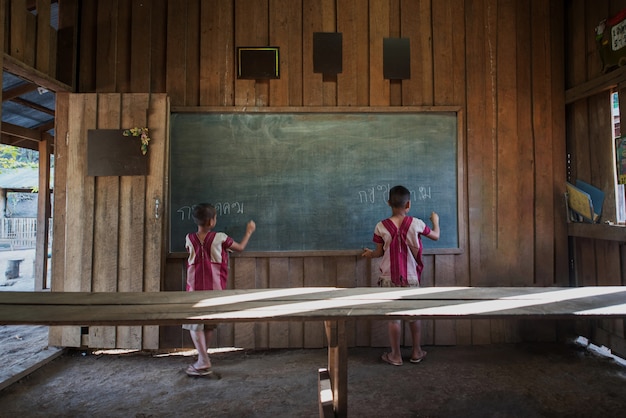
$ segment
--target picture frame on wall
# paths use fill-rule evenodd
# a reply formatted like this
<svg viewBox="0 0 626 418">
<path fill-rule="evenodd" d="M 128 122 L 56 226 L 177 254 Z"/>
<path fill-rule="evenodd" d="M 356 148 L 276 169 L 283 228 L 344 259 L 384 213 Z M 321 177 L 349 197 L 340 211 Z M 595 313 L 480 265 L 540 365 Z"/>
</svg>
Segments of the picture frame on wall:
<svg viewBox="0 0 626 418">
<path fill-rule="evenodd" d="M 237 75 L 238 79 L 280 79 L 279 62 L 279 47 L 268 46 L 264 47 L 251 47 L 245 46 L 243 47 L 237 47 Z"/>
</svg>

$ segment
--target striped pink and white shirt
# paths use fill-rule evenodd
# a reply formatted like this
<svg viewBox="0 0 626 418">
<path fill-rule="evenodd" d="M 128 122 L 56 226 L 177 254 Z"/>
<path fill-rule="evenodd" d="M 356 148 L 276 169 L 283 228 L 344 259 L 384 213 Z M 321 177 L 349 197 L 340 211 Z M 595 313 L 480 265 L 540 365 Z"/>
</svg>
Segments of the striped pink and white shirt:
<svg viewBox="0 0 626 418">
<path fill-rule="evenodd" d="M 204 237 L 204 242 L 200 242 L 199 236 L 195 233 L 186 234 L 186 247 L 189 254 L 187 262 L 187 282 L 186 291 L 209 290 L 222 290 L 226 289 L 228 276 L 228 249 L 233 245 L 233 239 L 228 236 L 224 233 L 211 231 Z"/>
<path fill-rule="evenodd" d="M 384 253 L 380 265 L 380 279 L 390 279 L 395 286 L 418 286 L 423 268 L 421 235 L 427 235 L 432 231 L 421 219 L 406 216 L 398 229 L 391 219 L 386 219 L 376 224 L 373 240 L 375 244 L 383 244 Z"/>
</svg>

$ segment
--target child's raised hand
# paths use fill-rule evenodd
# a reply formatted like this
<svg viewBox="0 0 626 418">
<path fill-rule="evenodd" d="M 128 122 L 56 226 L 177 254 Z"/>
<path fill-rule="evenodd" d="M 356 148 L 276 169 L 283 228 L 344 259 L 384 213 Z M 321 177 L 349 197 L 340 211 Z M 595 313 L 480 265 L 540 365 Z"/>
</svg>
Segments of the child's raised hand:
<svg viewBox="0 0 626 418">
<path fill-rule="evenodd" d="M 433 224 L 438 224 L 439 222 L 439 215 L 435 212 L 433 211 L 431 214 L 430 218 Z"/>
<path fill-rule="evenodd" d="M 246 229 L 246 233 L 251 234 L 255 231 L 256 227 L 255 221 L 251 220 L 247 223 Z"/>
</svg>

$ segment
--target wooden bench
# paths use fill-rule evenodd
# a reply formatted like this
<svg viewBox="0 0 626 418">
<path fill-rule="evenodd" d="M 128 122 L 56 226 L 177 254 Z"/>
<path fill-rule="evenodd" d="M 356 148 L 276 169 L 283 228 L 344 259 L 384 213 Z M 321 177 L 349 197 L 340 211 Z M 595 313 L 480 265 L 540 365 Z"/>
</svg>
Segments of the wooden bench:
<svg viewBox="0 0 626 418">
<path fill-rule="evenodd" d="M 330 379 L 334 414 L 344 418 L 347 414 L 347 346 L 345 324 L 348 319 L 488 319 L 492 318 L 543 319 L 626 318 L 626 286 L 568 288 L 546 287 L 485 288 L 465 287 L 400 288 L 318 288 L 260 289 L 193 292 L 112 293 L 62 292 L 43 293 L 21 292 L 0 292 L 0 324 L 83 325 L 169 325 L 200 322 L 218 323 L 228 322 L 291 321 L 324 321 L 329 351 L 327 372 Z M 328 415 L 328 401 L 320 398 L 320 414 Z M 325 375 L 320 372 L 319 382 L 320 392 L 326 388 Z"/>
</svg>

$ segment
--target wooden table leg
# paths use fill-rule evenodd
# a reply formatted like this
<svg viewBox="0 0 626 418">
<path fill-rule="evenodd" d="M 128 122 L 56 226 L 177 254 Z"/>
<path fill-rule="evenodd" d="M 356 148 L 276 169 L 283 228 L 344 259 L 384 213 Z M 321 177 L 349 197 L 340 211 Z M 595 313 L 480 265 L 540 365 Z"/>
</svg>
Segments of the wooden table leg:
<svg viewBox="0 0 626 418">
<path fill-rule="evenodd" d="M 328 342 L 328 367 L 333 395 L 333 403 L 336 417 L 342 418 L 347 416 L 347 397 L 348 393 L 347 382 L 347 371 L 348 363 L 345 320 L 337 320 L 335 321 L 325 321 L 325 329 Z"/>
</svg>

